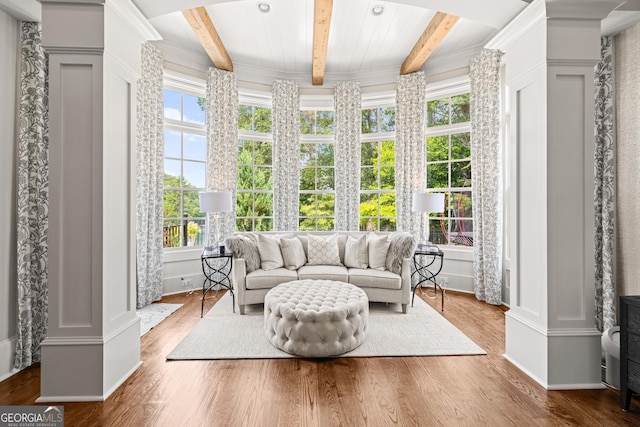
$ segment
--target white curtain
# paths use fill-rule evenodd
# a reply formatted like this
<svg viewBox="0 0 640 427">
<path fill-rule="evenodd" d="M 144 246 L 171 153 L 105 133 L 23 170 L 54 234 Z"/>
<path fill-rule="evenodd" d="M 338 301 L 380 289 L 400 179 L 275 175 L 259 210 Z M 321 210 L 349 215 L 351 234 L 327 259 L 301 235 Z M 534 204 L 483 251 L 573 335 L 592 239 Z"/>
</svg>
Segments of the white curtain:
<svg viewBox="0 0 640 427">
<path fill-rule="evenodd" d="M 596 326 L 601 332 L 616 325 L 615 259 L 615 212 L 616 198 L 615 175 L 616 171 L 615 156 L 616 135 L 615 130 L 615 82 L 614 37 L 610 36 L 601 38 L 601 61 L 596 65 L 595 72 L 595 190 L 594 198 L 595 216 L 595 286 Z"/>
<path fill-rule="evenodd" d="M 477 299 L 492 304 L 498 305 L 502 303 L 501 283 L 502 279 L 503 205 L 503 185 L 502 152 L 500 136 L 500 69 L 501 53 L 496 50 L 485 49 L 472 59 L 470 66 L 471 141 L 474 235 L 474 286 Z"/>
<path fill-rule="evenodd" d="M 276 80 L 273 85 L 273 126 L 273 149 L 274 227 L 274 231 L 298 231 L 299 201 L 299 186 L 300 174 L 299 170 L 300 158 L 300 145 L 299 140 L 300 124 L 299 90 L 297 82 L 292 81 Z"/>
<path fill-rule="evenodd" d="M 137 307 L 141 308 L 162 298 L 163 245 L 162 232 L 163 221 L 164 129 L 163 118 L 164 114 L 163 97 L 163 57 L 160 51 L 147 42 L 142 47 L 142 71 L 137 93 L 137 187 L 136 210 L 137 262 Z"/>
<path fill-rule="evenodd" d="M 360 161 L 361 155 L 360 138 L 362 114 L 361 109 L 361 94 L 359 82 L 337 82 L 334 97 L 335 114 L 334 118 L 335 134 L 334 162 L 335 166 L 335 230 L 357 231 L 359 228 L 360 190 Z"/>
<path fill-rule="evenodd" d="M 399 76 L 397 85 L 396 104 L 395 180 L 396 192 L 397 226 L 398 231 L 410 232 L 414 235 L 420 235 L 421 219 L 419 214 L 412 213 L 412 196 L 414 192 L 424 191 L 426 187 L 426 162 L 425 121 L 426 99 L 426 81 L 423 71 Z"/>
<path fill-rule="evenodd" d="M 14 367 L 21 370 L 41 360 L 40 344 L 47 334 L 48 308 L 48 247 L 47 243 L 48 227 L 49 176 L 48 163 L 48 87 L 47 83 L 48 59 L 42 45 L 40 24 L 35 22 L 23 22 L 21 26 L 21 55 L 19 101 L 18 154 L 17 215 L 17 288 L 18 304 L 17 337 Z"/>
<path fill-rule="evenodd" d="M 235 216 L 238 154 L 238 92 L 236 75 L 231 72 L 210 67 L 207 78 L 206 95 L 207 99 L 206 118 L 207 160 L 206 166 L 207 174 L 206 179 L 208 191 L 232 191 L 232 205 L 235 209 L 231 212 L 221 213 L 219 217 L 220 225 L 220 238 L 222 242 L 235 231 Z M 209 241 L 213 241 L 211 233 L 215 230 L 209 226 Z M 213 220 L 212 214 L 208 214 L 208 222 L 210 225 Z"/>
</svg>

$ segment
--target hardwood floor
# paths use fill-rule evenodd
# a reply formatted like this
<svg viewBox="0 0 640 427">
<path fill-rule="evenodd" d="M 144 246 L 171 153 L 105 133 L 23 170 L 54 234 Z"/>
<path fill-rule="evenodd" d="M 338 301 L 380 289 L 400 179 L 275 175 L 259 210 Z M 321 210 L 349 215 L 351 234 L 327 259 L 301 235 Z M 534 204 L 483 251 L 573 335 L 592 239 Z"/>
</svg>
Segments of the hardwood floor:
<svg viewBox="0 0 640 427">
<path fill-rule="evenodd" d="M 165 297 L 162 302 L 184 303 L 183 307 L 145 335 L 141 341 L 141 357 L 144 363 L 125 383 L 103 403 L 64 403 L 66 426 L 328 426 L 442 425 L 467 426 L 553 426 L 564 425 L 597 426 L 640 425 L 640 399 L 635 397 L 627 414 L 619 408 L 619 392 L 614 390 L 547 391 L 504 359 L 504 309 L 479 302 L 471 295 L 448 292 L 444 316 L 488 352 L 486 356 L 369 358 L 341 358 L 326 360 L 311 360 L 165 361 L 165 357 L 200 319 L 200 301 L 197 295 L 176 295 Z M 19 373 L 0 383 L 0 405 L 32 405 L 39 394 L 40 369 L 36 366 Z M 423 297 L 432 306 L 439 309 L 440 297 L 434 300 L 425 293 Z M 206 300 L 205 310 L 211 307 L 215 300 Z"/>
</svg>

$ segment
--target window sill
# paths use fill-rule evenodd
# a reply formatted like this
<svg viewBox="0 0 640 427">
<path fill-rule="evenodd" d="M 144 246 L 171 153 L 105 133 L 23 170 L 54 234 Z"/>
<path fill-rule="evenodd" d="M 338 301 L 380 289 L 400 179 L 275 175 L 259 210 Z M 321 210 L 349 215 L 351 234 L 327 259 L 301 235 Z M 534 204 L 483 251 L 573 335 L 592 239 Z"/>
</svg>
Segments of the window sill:
<svg viewBox="0 0 640 427">
<path fill-rule="evenodd" d="M 445 259 L 473 262 L 473 247 L 462 247 L 442 245 L 438 247 L 443 251 L 445 255 Z"/>
<path fill-rule="evenodd" d="M 181 262 L 186 261 L 199 260 L 201 255 L 203 251 L 203 247 L 198 246 L 198 247 L 177 248 L 169 249 L 165 249 L 163 255 L 163 263 Z"/>
</svg>

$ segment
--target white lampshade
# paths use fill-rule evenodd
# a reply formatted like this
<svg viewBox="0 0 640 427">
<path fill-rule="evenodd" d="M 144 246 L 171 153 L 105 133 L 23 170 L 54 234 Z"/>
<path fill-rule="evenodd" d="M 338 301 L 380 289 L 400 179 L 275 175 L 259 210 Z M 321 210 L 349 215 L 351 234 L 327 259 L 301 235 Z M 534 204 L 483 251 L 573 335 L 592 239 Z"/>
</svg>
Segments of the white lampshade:
<svg viewBox="0 0 640 427">
<path fill-rule="evenodd" d="M 232 193 L 227 191 L 208 191 L 208 192 L 199 192 L 200 200 L 200 212 L 229 212 L 233 210 L 232 205 Z"/>
<path fill-rule="evenodd" d="M 444 212 L 444 193 L 438 193 L 421 192 L 413 194 L 412 209 L 413 212 Z"/>
</svg>

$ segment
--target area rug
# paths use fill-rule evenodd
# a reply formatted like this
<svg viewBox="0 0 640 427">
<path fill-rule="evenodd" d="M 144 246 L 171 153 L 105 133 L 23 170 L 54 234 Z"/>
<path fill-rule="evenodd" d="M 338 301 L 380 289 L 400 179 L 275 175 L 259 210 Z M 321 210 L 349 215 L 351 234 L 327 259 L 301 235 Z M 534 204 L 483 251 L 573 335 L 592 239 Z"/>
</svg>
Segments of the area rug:
<svg viewBox="0 0 640 427">
<path fill-rule="evenodd" d="M 429 356 L 450 355 L 479 355 L 487 353 L 473 342 L 441 315 L 419 298 L 415 298 L 414 307 L 409 307 L 407 315 L 402 313 L 398 304 L 371 303 L 370 308 L 367 337 L 364 343 L 356 349 L 337 357 Z M 264 332 L 262 305 L 246 306 L 246 315 L 232 314 L 230 296 L 226 293 L 167 357 L 167 360 L 201 360 L 283 358 L 295 357 L 274 347 L 268 340 Z"/>
<path fill-rule="evenodd" d="M 153 303 L 135 311 L 140 320 L 140 336 L 142 336 L 165 319 L 183 305 L 181 304 Z"/>
</svg>

